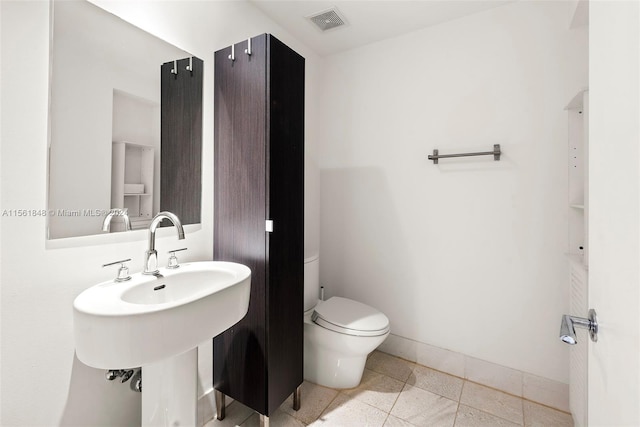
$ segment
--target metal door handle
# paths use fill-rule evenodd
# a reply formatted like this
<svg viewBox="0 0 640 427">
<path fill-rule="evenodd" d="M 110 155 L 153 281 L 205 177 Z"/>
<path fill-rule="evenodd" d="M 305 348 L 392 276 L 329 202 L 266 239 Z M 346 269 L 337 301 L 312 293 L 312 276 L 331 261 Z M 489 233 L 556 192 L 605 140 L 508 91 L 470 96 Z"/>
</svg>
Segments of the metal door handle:
<svg viewBox="0 0 640 427">
<path fill-rule="evenodd" d="M 588 329 L 590 337 L 593 342 L 597 342 L 598 326 L 598 322 L 597 315 L 594 309 L 590 309 L 588 313 L 588 319 L 567 315 L 562 316 L 560 332 L 559 336 L 562 341 L 570 345 L 574 345 L 577 344 L 577 339 L 575 331 L 575 326 Z"/>
</svg>

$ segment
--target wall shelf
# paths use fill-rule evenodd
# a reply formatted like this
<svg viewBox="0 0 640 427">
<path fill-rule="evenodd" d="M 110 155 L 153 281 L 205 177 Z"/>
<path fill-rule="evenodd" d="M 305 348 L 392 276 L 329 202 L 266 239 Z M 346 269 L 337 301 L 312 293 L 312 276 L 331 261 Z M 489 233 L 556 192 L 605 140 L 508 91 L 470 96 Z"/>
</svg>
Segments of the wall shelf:
<svg viewBox="0 0 640 427">
<path fill-rule="evenodd" d="M 569 247 L 567 256 L 569 260 L 568 290 L 569 298 L 569 314 L 576 316 L 583 315 L 589 307 L 588 298 L 588 276 L 589 244 L 588 240 L 589 192 L 588 166 L 589 144 L 588 138 L 589 94 L 587 90 L 581 90 L 574 96 L 565 109 L 568 114 L 568 176 L 569 180 L 568 209 L 568 241 Z M 586 426 L 587 388 L 586 389 L 588 351 L 585 345 L 578 349 L 574 349 L 570 354 L 570 406 L 576 426 Z"/>
<path fill-rule="evenodd" d="M 581 261 L 586 267 L 588 263 L 588 93 L 588 89 L 582 89 L 570 100 L 565 109 L 568 113 L 568 156 L 569 162 L 568 166 L 569 182 L 568 205 L 569 253 L 580 253 Z"/>
<path fill-rule="evenodd" d="M 111 208 L 127 209 L 131 223 L 132 229 L 146 228 L 153 217 L 154 160 L 155 154 L 155 147 L 123 141 L 117 141 L 112 143 L 112 176 L 111 199 Z M 124 193 L 126 184 L 143 184 L 145 193 Z M 113 231 L 122 231 L 121 224 L 114 224 Z"/>
<path fill-rule="evenodd" d="M 585 98 L 584 94 L 588 92 L 588 88 L 584 88 L 578 92 L 568 103 L 565 108 L 566 111 L 574 110 L 581 114 L 584 106 Z"/>
</svg>

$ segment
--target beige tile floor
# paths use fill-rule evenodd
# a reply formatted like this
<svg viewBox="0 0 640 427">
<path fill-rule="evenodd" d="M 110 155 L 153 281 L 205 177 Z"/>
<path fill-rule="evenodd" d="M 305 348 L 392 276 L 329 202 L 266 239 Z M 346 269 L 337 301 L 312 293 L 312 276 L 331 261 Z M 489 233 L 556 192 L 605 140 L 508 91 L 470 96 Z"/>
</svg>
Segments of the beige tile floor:
<svg viewBox="0 0 640 427">
<path fill-rule="evenodd" d="M 354 389 L 335 390 L 304 381 L 301 390 L 301 407 L 299 411 L 293 411 L 291 397 L 270 417 L 271 427 L 321 426 L 350 427 L 370 426 L 391 427 L 431 426 L 490 427 L 513 426 L 550 427 L 573 427 L 571 415 L 551 408 L 397 358 L 381 352 L 375 351 L 369 356 L 360 386 Z M 250 427 L 259 425 L 259 415 L 238 402 L 231 402 L 227 408 L 225 421 L 212 420 L 204 427 L 220 427 L 233 426 Z"/>
</svg>

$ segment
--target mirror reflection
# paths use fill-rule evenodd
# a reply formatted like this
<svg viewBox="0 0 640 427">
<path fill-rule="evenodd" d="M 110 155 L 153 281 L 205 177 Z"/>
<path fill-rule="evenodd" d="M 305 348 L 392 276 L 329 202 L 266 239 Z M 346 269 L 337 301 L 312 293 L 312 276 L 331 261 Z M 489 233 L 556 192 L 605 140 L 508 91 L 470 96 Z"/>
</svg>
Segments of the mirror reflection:
<svg viewBox="0 0 640 427">
<path fill-rule="evenodd" d="M 160 210 L 161 130 L 161 65 L 190 57 L 189 53 L 155 37 L 86 1 L 54 1 L 50 87 L 50 139 L 49 154 L 48 235 L 50 239 L 101 234 L 105 217 L 116 208 L 126 212 L 132 229 L 146 228 L 155 214 Z M 125 231 L 125 222 L 119 211 L 111 220 L 107 232 Z"/>
</svg>

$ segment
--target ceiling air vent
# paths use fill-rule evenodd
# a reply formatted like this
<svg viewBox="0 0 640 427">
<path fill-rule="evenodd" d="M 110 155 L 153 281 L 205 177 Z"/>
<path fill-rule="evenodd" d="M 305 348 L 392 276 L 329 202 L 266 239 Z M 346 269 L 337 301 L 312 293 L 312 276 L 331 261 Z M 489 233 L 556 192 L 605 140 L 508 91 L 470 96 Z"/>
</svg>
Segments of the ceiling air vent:
<svg viewBox="0 0 640 427">
<path fill-rule="evenodd" d="M 333 29 L 344 25 L 347 23 L 346 20 L 336 7 L 332 8 L 306 17 L 317 26 L 321 31 L 325 31 Z"/>
</svg>

